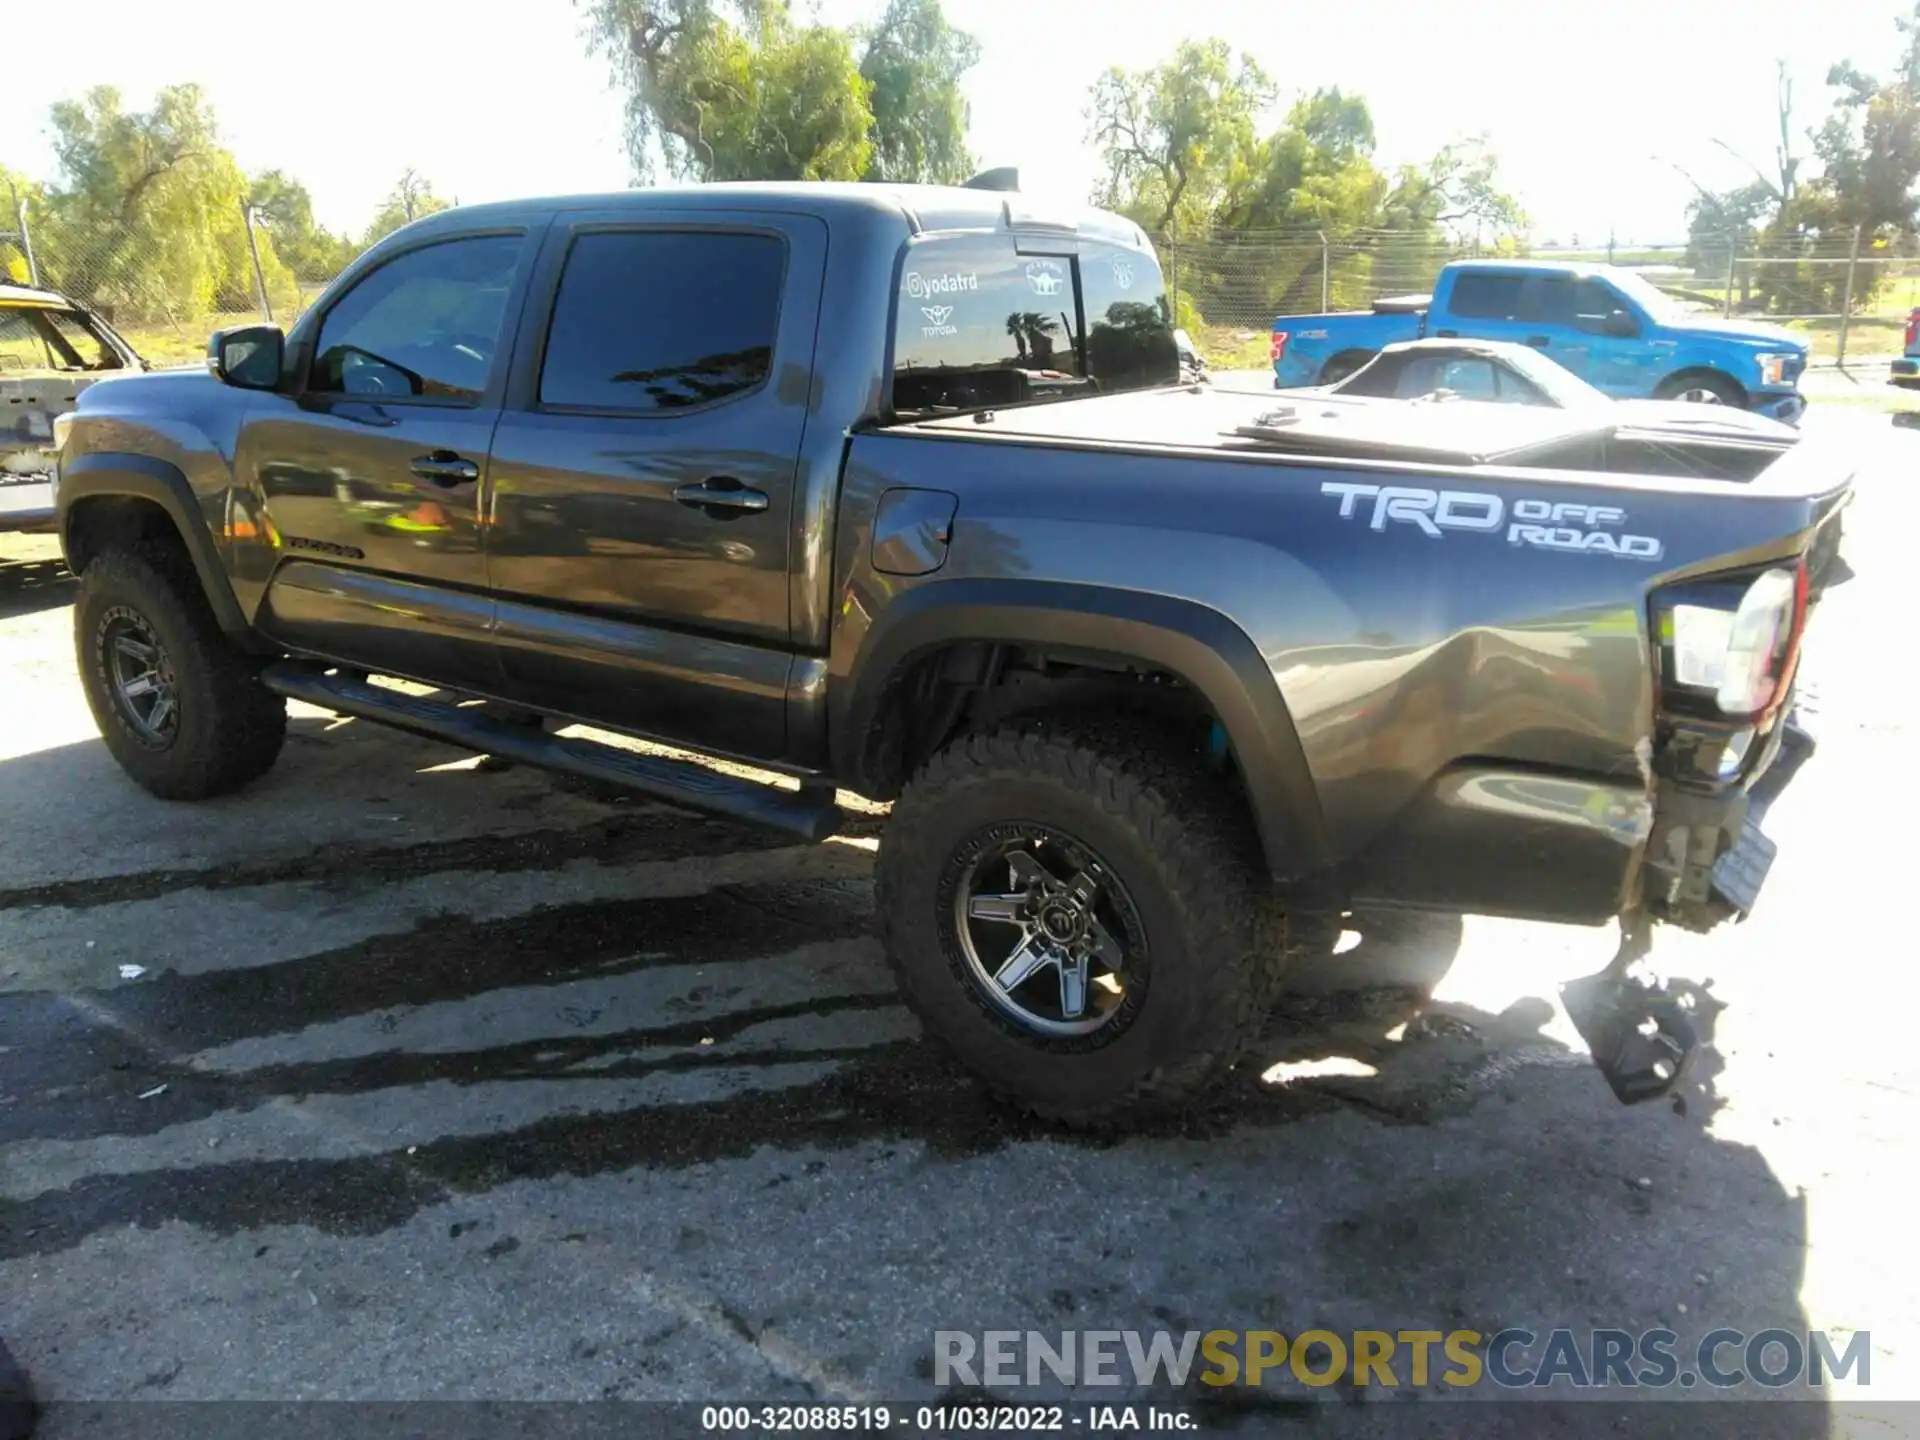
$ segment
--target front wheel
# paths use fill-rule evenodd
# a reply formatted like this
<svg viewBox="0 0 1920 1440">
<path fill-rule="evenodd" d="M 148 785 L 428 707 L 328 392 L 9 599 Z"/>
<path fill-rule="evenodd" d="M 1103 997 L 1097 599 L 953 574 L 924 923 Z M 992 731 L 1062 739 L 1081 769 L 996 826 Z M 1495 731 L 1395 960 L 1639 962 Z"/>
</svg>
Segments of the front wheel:
<svg viewBox="0 0 1920 1440">
<path fill-rule="evenodd" d="M 1284 952 L 1281 911 L 1244 810 L 1228 786 L 1153 727 L 1066 726 L 1042 719 L 960 738 L 928 762 L 896 804 L 879 859 L 877 883 L 881 935 L 903 997 L 923 1025 L 1002 1098 L 1045 1117 L 1076 1125 L 1105 1126 L 1183 1107 L 1216 1082 L 1259 1034 L 1271 1009 Z"/>
<path fill-rule="evenodd" d="M 74 609 L 77 659 L 84 691 L 109 751 L 135 781 L 162 799 L 199 800 L 236 790 L 271 768 L 282 746 L 286 722 L 285 702 L 259 684 L 255 666 L 224 636 L 189 565 L 165 552 L 112 551 L 94 560 L 83 573 Z"/>
<path fill-rule="evenodd" d="M 1727 377 L 1708 371 L 1699 371 L 1672 377 L 1661 385 L 1656 393 L 1658 399 L 1746 408 L 1747 398 L 1741 387 Z"/>
</svg>

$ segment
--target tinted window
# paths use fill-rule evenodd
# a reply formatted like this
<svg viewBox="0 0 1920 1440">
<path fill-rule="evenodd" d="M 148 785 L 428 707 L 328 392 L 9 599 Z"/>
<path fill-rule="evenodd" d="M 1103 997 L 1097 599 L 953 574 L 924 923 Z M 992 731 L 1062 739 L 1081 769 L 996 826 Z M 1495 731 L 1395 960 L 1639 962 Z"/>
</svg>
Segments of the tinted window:
<svg viewBox="0 0 1920 1440">
<path fill-rule="evenodd" d="M 1007 237 L 969 238 L 927 242 L 910 249 L 901 278 L 896 325 L 894 404 L 899 409 L 970 408 L 1086 391 L 1070 257 L 1019 256 Z"/>
<path fill-rule="evenodd" d="M 783 241 L 767 235 L 651 232 L 587 234 L 573 242 L 557 295 L 541 377 L 540 400 L 546 405 L 603 410 L 673 409 L 716 402 L 759 386 L 771 371 L 787 254 Z"/>
<path fill-rule="evenodd" d="M 321 326 L 310 387 L 318 391 L 394 398 L 420 396 L 474 399 L 483 391 L 499 348 L 506 306 L 523 243 L 517 235 L 453 239 L 404 254 L 367 275 L 333 306 Z"/>
<path fill-rule="evenodd" d="M 1516 315 L 1522 280 L 1516 275 L 1464 272 L 1455 276 L 1449 306 L 1451 313 L 1467 317 L 1509 319 Z"/>
<path fill-rule="evenodd" d="M 1101 390 L 1142 388 L 1178 382 L 1179 361 L 1169 302 L 1157 268 L 1149 258 L 1132 250 L 1089 250 L 1080 260 L 1082 295 L 1087 326 L 1088 369 Z"/>
</svg>

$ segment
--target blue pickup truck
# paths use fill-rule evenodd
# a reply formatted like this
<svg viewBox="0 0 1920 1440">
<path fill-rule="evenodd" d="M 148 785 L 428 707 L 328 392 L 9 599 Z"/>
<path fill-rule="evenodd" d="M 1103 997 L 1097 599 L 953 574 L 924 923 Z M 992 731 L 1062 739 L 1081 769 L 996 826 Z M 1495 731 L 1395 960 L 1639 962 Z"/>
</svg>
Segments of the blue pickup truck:
<svg viewBox="0 0 1920 1440">
<path fill-rule="evenodd" d="M 1495 340 L 1530 345 L 1614 398 L 1681 400 L 1733 405 L 1793 424 L 1806 408 L 1797 386 L 1810 352 L 1806 340 L 1781 327 L 1690 313 L 1632 271 L 1600 265 L 1504 261 L 1461 261 L 1442 269 L 1432 294 L 1377 300 L 1371 311 L 1280 317 L 1274 322 L 1271 353 L 1277 389 L 1328 385 L 1351 374 L 1388 344 L 1429 337 Z"/>
</svg>

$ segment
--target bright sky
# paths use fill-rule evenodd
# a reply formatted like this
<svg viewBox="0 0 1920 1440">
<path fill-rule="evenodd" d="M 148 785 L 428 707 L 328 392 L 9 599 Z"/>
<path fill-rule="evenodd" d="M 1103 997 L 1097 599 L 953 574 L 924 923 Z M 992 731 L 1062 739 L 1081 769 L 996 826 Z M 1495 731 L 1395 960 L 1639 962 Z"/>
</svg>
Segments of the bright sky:
<svg viewBox="0 0 1920 1440">
<path fill-rule="evenodd" d="M 1203 5 L 1122 0 L 949 0 L 948 15 L 980 38 L 985 57 L 970 79 L 974 148 L 984 164 L 1017 164 L 1025 188 L 1085 194 L 1096 170 L 1083 115 L 1088 87 L 1105 66 L 1146 67 L 1188 36 L 1218 35 L 1251 52 L 1290 93 L 1331 84 L 1364 94 L 1375 114 L 1383 163 L 1418 159 L 1466 132 L 1487 131 L 1541 239 L 1668 240 L 1682 235 L 1689 187 L 1669 161 L 1715 187 L 1743 182 L 1748 172 L 1711 142 L 1721 138 L 1765 167 L 1772 165 L 1774 60 L 1792 62 L 1803 131 L 1824 115 L 1827 65 L 1851 57 L 1875 74 L 1890 70 L 1905 0 L 1612 0 L 1602 8 L 1549 0 L 1354 0 L 1311 9 L 1270 0 L 1209 0 Z M 248 170 L 282 167 L 308 184 L 323 224 L 358 232 L 408 165 L 427 175 L 441 194 L 468 202 L 526 194 L 621 188 L 631 177 L 620 140 L 621 104 L 601 61 L 587 57 L 579 13 L 567 0 L 403 0 L 333 8 L 219 0 L 90 0 L 74 44 L 50 40 L 36 63 L 10 65 L 0 93 L 0 163 L 43 176 L 53 168 L 45 115 L 53 100 L 111 83 L 139 106 L 163 83 L 197 80 L 209 91 L 228 142 Z M 883 0 L 818 0 L 823 19 L 845 24 L 876 15 Z"/>
</svg>

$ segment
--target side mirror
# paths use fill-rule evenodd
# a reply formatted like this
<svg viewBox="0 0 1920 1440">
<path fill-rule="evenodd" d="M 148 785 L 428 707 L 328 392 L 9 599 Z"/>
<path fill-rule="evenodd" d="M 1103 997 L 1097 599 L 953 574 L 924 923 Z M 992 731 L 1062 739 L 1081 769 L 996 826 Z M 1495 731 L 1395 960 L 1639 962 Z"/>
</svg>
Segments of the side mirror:
<svg viewBox="0 0 1920 1440">
<path fill-rule="evenodd" d="M 276 325 L 253 325 L 214 333 L 209 342 L 207 361 L 209 371 L 226 384 L 245 389 L 270 390 L 279 385 L 284 365 L 284 332 Z"/>
<path fill-rule="evenodd" d="M 1610 337 L 1623 338 L 1633 338 L 1638 336 L 1640 332 L 1639 322 L 1627 311 L 1618 309 L 1609 313 L 1602 323 L 1602 333 Z"/>
</svg>

